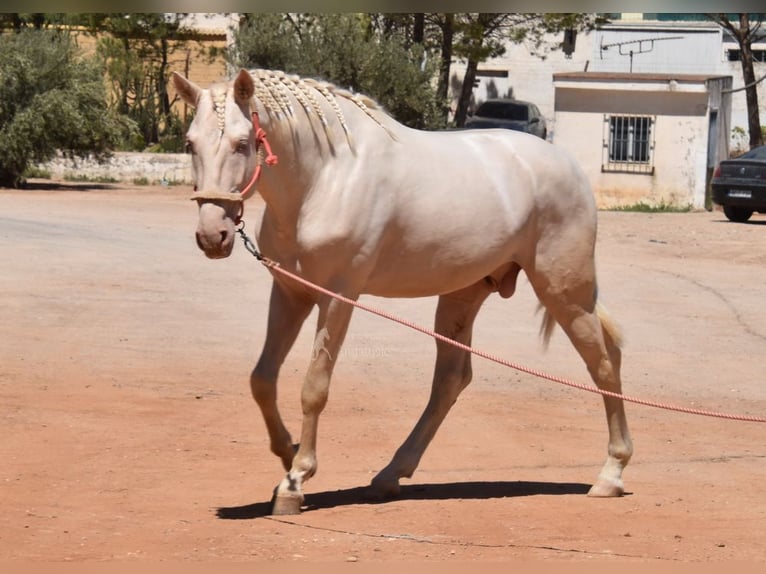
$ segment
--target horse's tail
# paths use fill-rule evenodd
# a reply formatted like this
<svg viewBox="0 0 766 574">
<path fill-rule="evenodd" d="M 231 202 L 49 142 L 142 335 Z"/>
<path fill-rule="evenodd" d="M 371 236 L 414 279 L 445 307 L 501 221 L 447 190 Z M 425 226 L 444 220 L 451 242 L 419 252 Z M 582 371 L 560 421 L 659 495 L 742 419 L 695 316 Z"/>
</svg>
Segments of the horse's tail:
<svg viewBox="0 0 766 574">
<path fill-rule="evenodd" d="M 605 307 L 600 302 L 596 302 L 596 312 L 602 328 L 608 338 L 609 337 L 618 348 L 623 347 L 623 338 L 620 330 Z M 539 303 L 538 311 L 541 307 L 544 311 L 540 329 L 540 335 L 544 348 L 547 348 L 555 327 L 556 322 L 552 315 Z"/>
</svg>

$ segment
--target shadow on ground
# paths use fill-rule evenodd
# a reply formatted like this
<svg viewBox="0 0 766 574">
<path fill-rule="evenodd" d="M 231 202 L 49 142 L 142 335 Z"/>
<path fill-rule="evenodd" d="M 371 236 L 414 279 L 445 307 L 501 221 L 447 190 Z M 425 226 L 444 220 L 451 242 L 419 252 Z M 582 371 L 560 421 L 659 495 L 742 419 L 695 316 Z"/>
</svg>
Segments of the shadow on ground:
<svg viewBox="0 0 766 574">
<path fill-rule="evenodd" d="M 468 482 L 408 485 L 402 486 L 400 496 L 395 500 L 438 500 L 461 499 L 486 499 L 540 495 L 557 495 L 586 494 L 591 486 L 580 483 L 556 483 L 519 481 L 513 482 L 501 481 L 499 482 Z M 383 504 L 390 502 L 367 498 L 367 486 L 307 494 L 302 508 L 304 512 L 358 504 Z M 271 514 L 272 501 L 266 501 L 240 506 L 222 507 L 217 510 L 218 518 L 228 520 L 242 520 L 260 518 Z"/>
</svg>

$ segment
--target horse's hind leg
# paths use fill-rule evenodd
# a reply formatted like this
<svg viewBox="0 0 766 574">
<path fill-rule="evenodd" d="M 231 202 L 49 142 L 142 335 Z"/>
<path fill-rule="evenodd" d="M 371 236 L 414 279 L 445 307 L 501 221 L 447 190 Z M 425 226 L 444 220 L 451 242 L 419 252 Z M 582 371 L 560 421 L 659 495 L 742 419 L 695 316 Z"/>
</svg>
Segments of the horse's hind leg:
<svg viewBox="0 0 766 574">
<path fill-rule="evenodd" d="M 412 476 L 425 450 L 460 393 L 470 382 L 472 375 L 470 353 L 455 347 L 446 342 L 436 340 L 437 355 L 430 398 L 425 409 L 417 423 L 405 441 L 398 449 L 389 464 L 373 478 L 369 493 L 374 498 L 384 498 L 399 495 L 399 478 Z M 438 333 L 463 344 L 470 345 L 474 320 L 483 302 L 492 291 L 487 283 L 483 281 L 465 289 L 441 296 L 438 303 L 435 320 L 435 329 Z"/>
<path fill-rule="evenodd" d="M 582 263 L 569 259 L 566 270 L 556 266 L 544 273 L 540 267 L 527 275 L 547 313 L 555 319 L 566 333 L 585 363 L 592 379 L 600 389 L 621 394 L 620 366 L 621 358 L 619 334 L 612 324 L 606 312 L 596 301 L 595 271 L 592 259 Z M 629 461 L 633 451 L 622 399 L 603 395 L 609 434 L 607 461 L 589 492 L 590 496 L 608 497 L 623 495 L 622 471 Z"/>
</svg>

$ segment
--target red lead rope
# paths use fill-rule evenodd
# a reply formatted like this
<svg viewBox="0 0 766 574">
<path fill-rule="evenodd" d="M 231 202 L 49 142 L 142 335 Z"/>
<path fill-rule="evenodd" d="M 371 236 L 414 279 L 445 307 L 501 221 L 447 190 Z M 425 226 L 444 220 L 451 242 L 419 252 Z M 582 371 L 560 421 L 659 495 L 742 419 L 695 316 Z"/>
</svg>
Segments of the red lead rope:
<svg viewBox="0 0 766 574">
<path fill-rule="evenodd" d="M 255 134 L 255 143 L 256 157 L 260 151 L 262 145 L 266 152 L 265 161 L 266 165 L 271 166 L 278 164 L 278 157 L 273 153 L 265 131 L 260 126 L 259 116 L 257 111 L 252 111 L 252 121 Z M 240 194 L 243 200 L 249 198 L 253 192 L 253 188 L 259 179 L 262 171 L 262 164 L 256 159 L 257 163 L 254 171 L 247 185 L 241 190 Z"/>
<path fill-rule="evenodd" d="M 236 226 L 242 221 L 242 217 L 244 213 L 244 200 L 248 199 L 254 192 L 254 187 L 260 177 L 262 170 L 262 164 L 259 160 L 262 146 L 266 153 L 264 161 L 269 167 L 278 164 L 278 156 L 273 153 L 265 131 L 260 126 L 259 116 L 257 111 L 252 111 L 252 121 L 255 137 L 256 166 L 250 179 L 244 188 L 240 192 L 241 202 L 239 212 L 234 222 Z"/>
</svg>

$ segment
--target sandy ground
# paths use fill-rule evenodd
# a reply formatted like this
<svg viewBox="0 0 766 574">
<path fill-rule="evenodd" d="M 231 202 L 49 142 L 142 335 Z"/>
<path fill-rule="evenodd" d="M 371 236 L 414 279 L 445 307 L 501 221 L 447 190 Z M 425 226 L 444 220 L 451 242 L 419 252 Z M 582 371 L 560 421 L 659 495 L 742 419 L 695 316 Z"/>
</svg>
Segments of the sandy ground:
<svg viewBox="0 0 766 574">
<path fill-rule="evenodd" d="M 299 517 L 268 517 L 270 493 L 283 474 L 279 462 L 269 453 L 264 426 L 249 393 L 248 376 L 263 340 L 270 276 L 239 244 L 228 260 L 208 261 L 193 242 L 197 211 L 184 188 L 70 186 L 0 193 L 0 560 L 49 561 L 433 561 L 442 562 L 527 560 L 634 562 L 766 560 L 766 449 L 763 424 L 696 416 L 631 404 L 627 409 L 637 453 L 625 474 L 627 494 L 619 499 L 591 499 L 585 496 L 605 457 L 606 429 L 600 398 L 475 358 L 473 383 L 459 400 L 399 499 L 373 505 L 361 492 L 407 434 L 427 400 L 434 354 L 432 339 L 357 310 L 320 427 L 319 472 L 307 485 L 306 509 Z M 766 356 L 766 216 L 754 216 L 751 224 L 732 224 L 716 211 L 684 214 L 601 213 L 598 251 L 601 297 L 626 333 L 623 373 L 626 394 L 677 405 L 765 417 L 766 386 L 762 370 Z M 560 331 L 544 353 L 539 345 L 535 298 L 523 278 L 513 299 L 490 298 L 476 322 L 474 346 L 512 361 L 586 383 L 586 370 Z M 294 436 L 299 423 L 299 389 L 309 351 L 313 319 L 309 320 L 283 370 L 279 403 Z M 430 327 L 436 300 L 363 300 Z M 251 229 L 261 206 L 253 200 L 245 216 Z"/>
</svg>

